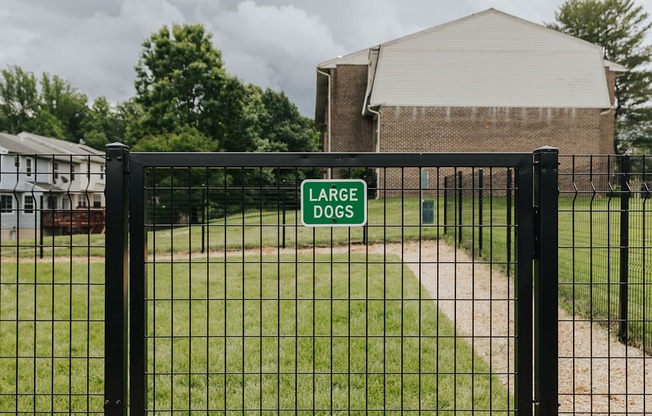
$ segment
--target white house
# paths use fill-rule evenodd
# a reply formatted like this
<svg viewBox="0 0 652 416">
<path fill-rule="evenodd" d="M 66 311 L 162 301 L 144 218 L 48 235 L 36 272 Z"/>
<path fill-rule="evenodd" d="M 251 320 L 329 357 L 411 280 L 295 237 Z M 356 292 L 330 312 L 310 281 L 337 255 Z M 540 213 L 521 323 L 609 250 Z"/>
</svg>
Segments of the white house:
<svg viewBox="0 0 652 416">
<path fill-rule="evenodd" d="M 90 222 L 91 214 L 82 212 L 92 208 L 104 208 L 104 158 L 103 153 L 86 146 L 22 132 L 18 136 L 0 133 L 0 199 L 1 239 L 36 238 L 40 236 L 40 232 L 47 226 L 46 233 L 54 233 L 77 227 L 73 224 L 73 220 Z M 57 218 L 69 219 L 67 227 L 55 224 Z"/>
</svg>

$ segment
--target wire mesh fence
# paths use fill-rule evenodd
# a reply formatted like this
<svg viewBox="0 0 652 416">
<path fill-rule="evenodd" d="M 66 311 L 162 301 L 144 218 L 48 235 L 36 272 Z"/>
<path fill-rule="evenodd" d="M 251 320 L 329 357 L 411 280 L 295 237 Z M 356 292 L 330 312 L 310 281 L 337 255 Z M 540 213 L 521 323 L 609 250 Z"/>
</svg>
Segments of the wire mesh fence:
<svg viewBox="0 0 652 416">
<path fill-rule="evenodd" d="M 577 414 L 588 412 L 595 414 L 648 414 L 652 409 L 652 369 L 649 361 L 652 343 L 650 283 L 652 279 L 652 272 L 648 266 L 651 252 L 651 213 L 649 208 L 650 158 L 646 156 L 592 156 L 570 155 L 560 157 L 559 260 L 559 298 L 563 309 L 560 313 L 559 328 L 561 338 L 567 341 L 560 345 L 560 373 L 567 383 L 559 390 L 560 413 Z"/>
<path fill-rule="evenodd" d="M 603 155 L 561 155 L 559 162 L 559 238 L 558 242 L 559 274 L 559 398 L 561 414 L 649 414 L 652 410 L 652 368 L 649 360 L 652 349 L 652 301 L 650 289 L 652 274 L 650 268 L 652 235 L 650 206 L 651 160 L 649 156 Z M 484 253 L 488 250 L 477 236 L 487 232 L 481 223 L 473 225 L 472 219 L 488 217 L 487 204 L 503 201 L 510 206 L 510 193 L 486 198 L 479 194 L 485 186 L 487 172 L 459 171 L 445 179 L 444 216 L 444 229 L 448 238 L 469 251 Z M 510 234 L 497 233 L 493 235 L 497 246 L 511 257 L 515 253 Z M 514 212 L 512 207 L 503 211 L 505 224 L 512 224 Z M 513 180 L 509 171 L 500 179 L 510 190 Z"/>
<path fill-rule="evenodd" d="M 103 227 L 104 187 L 103 157 L 98 155 L 42 154 L 21 154 L 11 152 L 0 155 L 0 414 L 103 414 L 104 376 L 104 250 Z"/>
<path fill-rule="evenodd" d="M 264 167 L 243 165 L 219 168 L 152 168 L 148 172 L 143 211 L 146 216 L 147 272 L 144 349 L 145 409 L 151 413 L 225 412 L 254 413 L 332 413 L 340 411 L 377 414 L 386 412 L 519 413 L 514 321 L 518 305 L 515 286 L 517 258 L 518 204 L 519 185 L 517 169 L 485 165 L 474 167 L 384 166 L 376 164 L 331 170 L 334 177 L 364 178 L 369 185 L 368 223 L 363 227 L 303 227 L 299 216 L 301 180 L 321 175 L 327 167 Z M 104 413 L 105 405 L 105 315 L 103 159 L 90 155 L 0 155 L 2 236 L 0 248 L 0 414 Z M 559 414 L 649 414 L 652 408 L 650 352 L 650 158 L 646 156 L 561 156 L 559 160 Z"/>
<path fill-rule="evenodd" d="M 304 178 L 329 172 L 323 159 L 319 169 L 252 165 L 252 157 L 242 158 L 240 166 L 190 168 L 158 167 L 155 162 L 132 187 L 130 198 L 141 198 L 147 251 L 142 258 L 142 277 L 131 275 L 132 283 L 143 280 L 142 313 L 134 318 L 144 320 L 142 339 L 142 374 L 131 374 L 132 414 L 164 414 L 194 412 L 277 414 L 331 414 L 345 412 L 372 414 L 435 412 L 443 414 L 510 414 L 531 412 L 531 358 L 519 367 L 519 358 L 531 356 L 531 342 L 518 342 L 531 334 L 531 319 L 518 321 L 519 308 L 532 306 L 518 303 L 518 282 L 499 271 L 517 266 L 517 258 L 507 259 L 505 251 L 490 251 L 489 256 L 469 255 L 443 239 L 443 178 L 457 169 L 427 165 L 401 168 L 375 165 L 341 169 L 335 174 L 348 178 L 374 171 L 377 185 L 368 190 L 368 221 L 361 227 L 305 227 L 301 225 L 299 184 Z M 486 246 L 494 246 L 493 234 L 515 233 L 518 226 L 505 224 L 505 203 L 488 203 Z M 488 180 L 486 194 L 511 192 L 515 201 L 528 202 L 517 186 L 509 190 Z M 134 394 L 139 395 L 142 388 L 143 402 L 134 407 Z M 483 168 L 489 173 L 507 170 L 489 165 Z M 131 330 L 132 347 L 139 334 Z"/>
</svg>

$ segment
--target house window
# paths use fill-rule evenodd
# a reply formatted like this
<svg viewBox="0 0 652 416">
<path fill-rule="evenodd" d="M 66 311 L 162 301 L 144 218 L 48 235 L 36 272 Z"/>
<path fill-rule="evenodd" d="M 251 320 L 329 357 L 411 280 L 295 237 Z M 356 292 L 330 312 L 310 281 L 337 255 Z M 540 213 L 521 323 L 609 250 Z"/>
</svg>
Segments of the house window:
<svg viewBox="0 0 652 416">
<path fill-rule="evenodd" d="M 70 178 L 71 181 L 74 181 L 75 177 L 75 166 L 73 165 L 71 165 Z"/>
<path fill-rule="evenodd" d="M 4 194 L 0 196 L 0 212 L 5 213 L 9 213 L 13 211 L 13 196 Z"/>
<path fill-rule="evenodd" d="M 25 214 L 30 214 L 34 212 L 35 206 L 35 200 L 33 196 L 31 195 L 24 195 L 23 205 Z"/>
<path fill-rule="evenodd" d="M 59 163 L 55 161 L 53 163 L 53 181 L 56 182 L 59 176 Z"/>
<path fill-rule="evenodd" d="M 48 196 L 47 199 L 47 205 L 49 209 L 58 209 L 58 198 L 54 196 Z"/>
<path fill-rule="evenodd" d="M 93 195 L 93 207 L 96 208 L 101 208 L 102 206 L 102 195 L 98 193 L 97 193 Z"/>
<path fill-rule="evenodd" d="M 64 197 L 63 199 L 62 197 L 62 209 L 67 210 L 71 208 L 71 200 L 68 198 Z"/>
<path fill-rule="evenodd" d="M 32 158 L 26 158 L 26 176 L 30 177 L 32 176 L 32 172 L 33 166 L 32 168 L 33 160 Z"/>
<path fill-rule="evenodd" d="M 14 158 L 14 164 L 16 168 L 17 166 L 17 169 L 20 165 L 20 159 L 19 155 L 15 155 Z"/>
<path fill-rule="evenodd" d="M 103 180 L 104 178 L 105 166 L 103 163 L 100 168 L 100 179 Z"/>
</svg>

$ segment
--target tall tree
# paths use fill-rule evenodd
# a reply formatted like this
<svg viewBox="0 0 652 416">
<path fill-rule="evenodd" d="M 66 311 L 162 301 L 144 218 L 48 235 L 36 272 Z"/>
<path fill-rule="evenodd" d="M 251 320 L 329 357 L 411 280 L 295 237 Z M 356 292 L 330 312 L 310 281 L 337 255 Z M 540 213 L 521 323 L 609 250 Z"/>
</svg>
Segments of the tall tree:
<svg viewBox="0 0 652 416">
<path fill-rule="evenodd" d="M 616 79 L 616 95 L 617 101 L 615 110 L 616 124 L 616 152 L 652 150 L 652 72 L 649 67 L 652 62 L 652 46 L 645 44 L 645 39 L 652 26 L 648 14 L 641 6 L 637 6 L 633 0 L 567 0 L 555 14 L 556 22 L 548 25 L 552 28 L 604 47 L 605 58 L 628 68 L 628 72 Z"/>
<path fill-rule="evenodd" d="M 16 65 L 3 70 L 0 80 L 0 130 L 15 134 L 25 131 L 66 140 L 77 141 L 83 137 L 83 130 L 82 125 L 88 109 L 87 104 L 87 97 L 79 92 L 67 81 L 55 75 L 43 74 L 39 82 L 33 73 L 24 70 Z"/>
<path fill-rule="evenodd" d="M 265 138 L 271 143 L 275 143 L 275 150 L 280 151 L 303 152 L 311 152 L 316 151 L 319 138 L 319 133 L 315 128 L 312 120 L 301 115 L 298 109 L 283 92 L 278 92 L 267 88 L 262 94 L 262 100 L 265 110 L 260 119 L 261 129 Z"/>
<path fill-rule="evenodd" d="M 174 133 L 184 126 L 193 128 L 215 141 L 215 149 L 219 149 L 219 144 L 225 133 L 225 117 L 224 88 L 229 79 L 223 67 L 220 52 L 212 45 L 211 38 L 202 25 L 175 25 L 170 29 L 166 25 L 144 42 L 142 54 L 136 67 L 137 77 L 135 84 L 137 93 L 136 100 L 143 108 L 142 126 L 147 134 Z"/>
<path fill-rule="evenodd" d="M 21 68 L 17 66 L 13 66 L 1 71 L 0 86 L 0 129 L 5 132 L 16 134 L 27 129 L 28 124 L 36 115 L 39 109 L 39 95 L 36 78 L 33 73 L 25 71 Z"/>
<path fill-rule="evenodd" d="M 51 76 L 45 72 L 41 78 L 40 87 L 41 91 L 40 98 L 41 103 L 37 118 L 42 117 L 56 120 L 60 126 L 61 132 L 55 135 L 53 132 L 49 134 L 59 138 L 76 142 L 83 136 L 82 125 L 88 109 L 87 105 L 88 99 L 85 95 L 79 92 L 68 81 L 61 79 L 58 75 Z"/>
</svg>

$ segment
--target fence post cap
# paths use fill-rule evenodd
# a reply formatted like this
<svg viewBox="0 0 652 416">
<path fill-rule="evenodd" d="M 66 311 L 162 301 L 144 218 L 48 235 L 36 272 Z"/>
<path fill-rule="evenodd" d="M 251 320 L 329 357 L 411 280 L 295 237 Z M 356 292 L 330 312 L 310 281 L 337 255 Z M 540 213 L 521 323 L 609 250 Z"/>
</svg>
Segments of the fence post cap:
<svg viewBox="0 0 652 416">
<path fill-rule="evenodd" d="M 128 150 L 129 148 L 129 146 L 125 144 L 118 142 L 114 142 L 105 145 L 105 149 L 114 149 L 118 148 Z"/>
<path fill-rule="evenodd" d="M 533 152 L 535 153 L 539 153 L 550 152 L 559 153 L 559 149 L 555 147 L 551 146 L 543 146 L 538 148 Z"/>
</svg>

